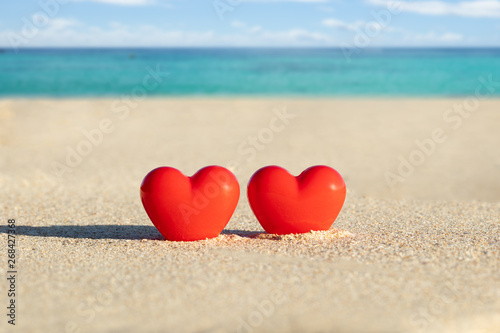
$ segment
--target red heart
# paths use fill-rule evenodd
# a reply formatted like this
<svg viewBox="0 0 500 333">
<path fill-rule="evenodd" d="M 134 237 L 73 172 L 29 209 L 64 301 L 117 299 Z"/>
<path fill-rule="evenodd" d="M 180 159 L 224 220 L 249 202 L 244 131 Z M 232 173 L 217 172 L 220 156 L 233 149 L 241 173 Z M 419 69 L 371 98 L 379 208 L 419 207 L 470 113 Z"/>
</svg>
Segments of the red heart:
<svg viewBox="0 0 500 333">
<path fill-rule="evenodd" d="M 235 176 L 228 170 L 219 166 L 209 166 L 200 170 L 190 178 L 186 176 L 176 169 L 169 167 L 162 167 L 152 170 L 144 179 L 141 186 L 141 199 L 148 216 L 159 231 L 167 240 L 176 241 L 191 241 L 217 237 L 227 224 L 235 210 L 239 197 L 239 185 Z"/>
<path fill-rule="evenodd" d="M 297 178 L 283 168 L 276 166 L 269 166 L 260 169 L 251 178 L 248 185 L 248 197 L 250 205 L 255 215 L 267 233 L 276 234 L 303 233 L 313 230 L 328 230 L 336 219 L 343 205 L 346 194 L 346 186 L 340 174 L 335 170 L 327 166 L 313 166 L 302 172 Z"/>
</svg>

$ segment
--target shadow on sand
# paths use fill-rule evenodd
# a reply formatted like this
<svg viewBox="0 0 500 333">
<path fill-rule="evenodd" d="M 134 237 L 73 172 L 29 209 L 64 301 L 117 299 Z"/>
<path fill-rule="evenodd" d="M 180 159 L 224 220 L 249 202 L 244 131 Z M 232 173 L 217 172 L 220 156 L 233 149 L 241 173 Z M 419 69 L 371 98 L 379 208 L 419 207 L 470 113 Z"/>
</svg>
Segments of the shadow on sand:
<svg viewBox="0 0 500 333">
<path fill-rule="evenodd" d="M 134 225 L 64 225 L 60 226 L 16 226 L 16 235 L 22 235 L 44 237 L 54 237 L 90 239 L 122 239 L 137 240 L 141 239 L 164 240 L 164 238 L 154 226 Z M 225 230 L 220 234 L 229 235 L 236 235 L 243 237 L 251 238 L 260 232 L 237 230 Z M 8 226 L 0 226 L 0 233 L 8 233 Z"/>
</svg>

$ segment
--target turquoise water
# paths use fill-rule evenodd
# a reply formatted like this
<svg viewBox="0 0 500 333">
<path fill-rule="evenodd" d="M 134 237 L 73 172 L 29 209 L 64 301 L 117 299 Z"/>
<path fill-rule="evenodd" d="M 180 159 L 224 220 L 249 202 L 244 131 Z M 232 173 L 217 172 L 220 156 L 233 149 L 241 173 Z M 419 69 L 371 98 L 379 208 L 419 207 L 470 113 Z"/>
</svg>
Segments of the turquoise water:
<svg viewBox="0 0 500 333">
<path fill-rule="evenodd" d="M 17 52 L 6 50 L 0 51 L 0 96 L 49 96 L 56 97 L 79 96 L 116 96 L 133 93 L 153 95 L 247 95 L 362 96 L 461 96 L 474 94 L 479 78 L 491 76 L 493 81 L 500 82 L 500 48 L 492 49 L 366 49 L 355 55 L 348 62 L 341 49 L 30 49 Z M 148 78 L 149 71 L 157 69 L 161 72 L 168 72 L 168 76 L 161 75 L 157 85 Z M 500 85 L 493 94 L 500 95 Z M 147 86 L 142 85 L 146 77 Z"/>
</svg>

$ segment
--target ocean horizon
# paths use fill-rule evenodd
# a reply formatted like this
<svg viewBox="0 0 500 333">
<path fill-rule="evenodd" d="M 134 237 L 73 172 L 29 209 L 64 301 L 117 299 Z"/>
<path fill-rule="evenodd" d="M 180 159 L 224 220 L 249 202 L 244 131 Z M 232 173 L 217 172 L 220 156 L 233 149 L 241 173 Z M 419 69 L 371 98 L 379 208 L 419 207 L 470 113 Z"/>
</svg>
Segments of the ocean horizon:
<svg viewBox="0 0 500 333">
<path fill-rule="evenodd" d="M 355 97 L 452 97 L 473 95 L 482 79 L 500 83 L 500 48 L 376 48 L 354 49 L 330 48 L 222 48 L 41 48 L 19 49 L 0 48 L 0 97 L 102 97 L 135 94 L 141 96 L 253 96 Z M 500 89 L 496 89 L 491 95 L 500 96 Z"/>
</svg>

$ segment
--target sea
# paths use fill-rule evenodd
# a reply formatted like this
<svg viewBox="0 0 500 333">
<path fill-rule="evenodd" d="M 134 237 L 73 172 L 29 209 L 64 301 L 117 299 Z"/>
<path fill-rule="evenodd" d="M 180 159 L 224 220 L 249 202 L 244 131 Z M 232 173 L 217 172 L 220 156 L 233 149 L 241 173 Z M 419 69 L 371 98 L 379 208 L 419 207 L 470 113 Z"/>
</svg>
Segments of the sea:
<svg viewBox="0 0 500 333">
<path fill-rule="evenodd" d="M 377 48 L 355 49 L 327 48 L 101 48 L 58 48 L 38 49 L 0 49 L 0 97 L 82 97 L 86 96 L 97 97 L 130 95 L 151 96 L 330 96 L 375 97 L 380 96 L 423 97 L 472 96 L 483 80 L 490 81 L 490 94 L 500 96 L 500 48 Z"/>
</svg>

